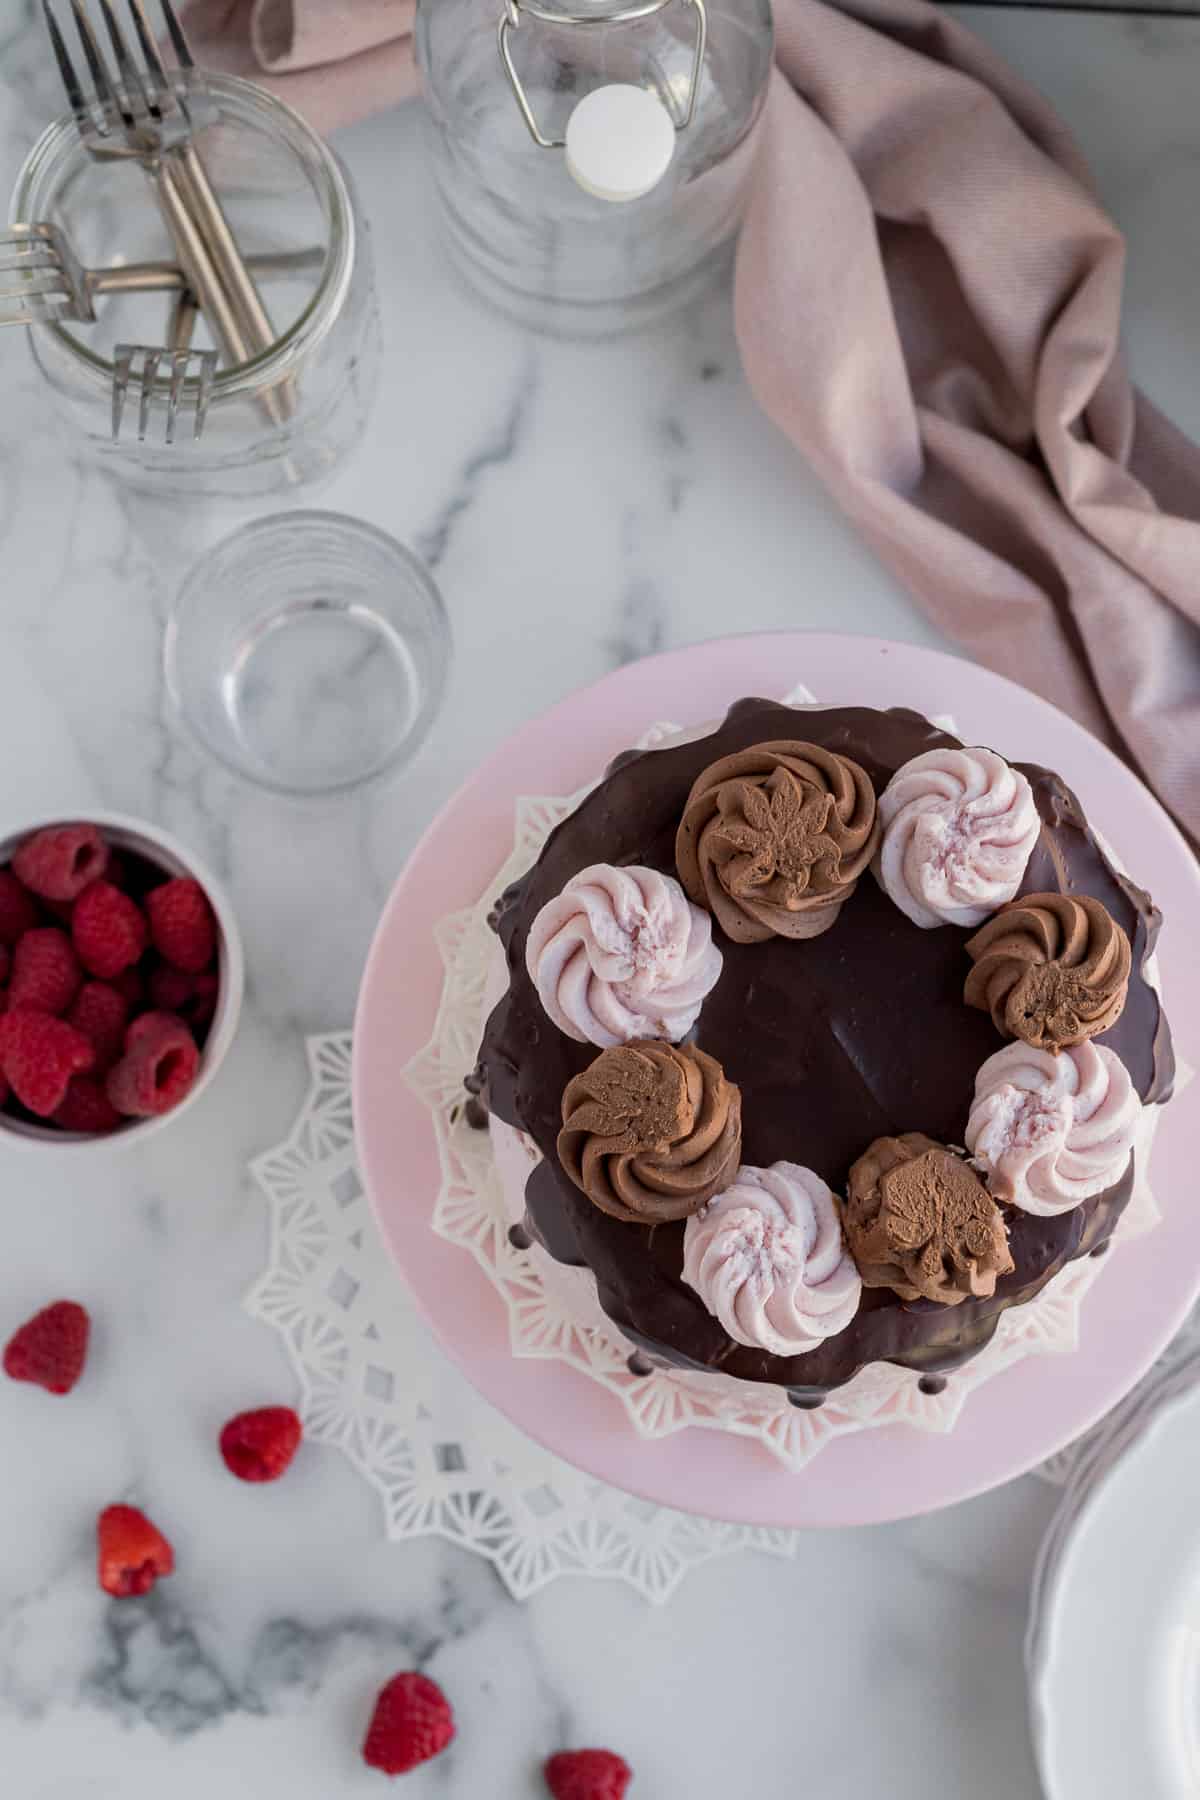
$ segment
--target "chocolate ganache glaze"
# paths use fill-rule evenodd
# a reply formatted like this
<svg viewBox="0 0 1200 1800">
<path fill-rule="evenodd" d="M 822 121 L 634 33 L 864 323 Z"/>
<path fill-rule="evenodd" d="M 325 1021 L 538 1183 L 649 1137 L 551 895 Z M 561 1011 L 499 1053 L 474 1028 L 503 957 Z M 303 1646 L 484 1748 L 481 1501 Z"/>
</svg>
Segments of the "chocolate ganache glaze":
<svg viewBox="0 0 1200 1800">
<path fill-rule="evenodd" d="M 811 1404 L 872 1361 L 888 1360 L 929 1374 L 965 1362 L 989 1341 L 1005 1308 L 1032 1298 L 1067 1262 L 1104 1246 L 1133 1190 L 1132 1162 L 1117 1186 L 1065 1214 L 1044 1219 L 1005 1207 L 1014 1268 L 999 1279 L 994 1295 L 951 1306 L 868 1288 L 850 1325 L 802 1356 L 780 1357 L 735 1344 L 681 1278 L 684 1223 L 642 1226 L 607 1216 L 569 1179 L 556 1154 L 563 1091 L 597 1054 L 554 1028 L 525 969 L 525 938 L 538 911 L 580 870 L 594 863 L 637 864 L 674 874 L 676 830 L 695 779 L 716 760 L 771 740 L 802 739 L 849 757 L 867 771 L 878 795 L 898 768 L 922 752 L 959 744 L 913 711 L 854 708 L 798 710 L 754 698 L 737 702 L 720 728 L 700 741 L 618 757 L 604 781 L 552 835 L 533 871 L 502 897 L 493 919 L 507 957 L 511 987 L 488 1021 L 473 1087 L 496 1117 L 529 1133 L 544 1157 L 528 1182 L 526 1228 L 558 1262 L 591 1268 L 603 1309 L 653 1364 L 707 1368 L 787 1387 L 797 1404 Z M 918 929 L 867 877 L 826 935 L 806 943 L 781 938 L 741 945 L 716 932 L 725 959 L 721 979 L 706 1000 L 691 1038 L 742 1090 L 743 1162 L 764 1168 L 782 1159 L 807 1165 L 843 1195 L 850 1167 L 875 1139 L 919 1132 L 944 1144 L 962 1144 L 977 1069 L 1004 1041 L 987 1013 L 964 1004 L 968 928 Z M 1133 970 L 1124 1011 L 1100 1039 L 1122 1058 L 1143 1101 L 1167 1100 L 1175 1072 L 1169 1030 L 1143 971 L 1161 921 L 1148 896 L 1112 869 L 1088 827 L 1079 803 L 1057 774 L 1018 764 L 1032 785 L 1043 827 L 1020 893 L 1082 892 L 1098 898 L 1132 941 Z"/>
</svg>

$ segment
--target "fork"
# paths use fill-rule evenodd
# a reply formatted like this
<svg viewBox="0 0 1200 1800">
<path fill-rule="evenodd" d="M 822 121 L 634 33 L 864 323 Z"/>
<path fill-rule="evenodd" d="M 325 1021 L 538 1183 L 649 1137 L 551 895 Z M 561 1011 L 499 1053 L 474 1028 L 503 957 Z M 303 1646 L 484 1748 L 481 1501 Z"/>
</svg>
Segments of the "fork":
<svg viewBox="0 0 1200 1800">
<path fill-rule="evenodd" d="M 90 324 L 96 321 L 95 300 L 102 295 L 190 291 L 187 275 L 178 265 L 165 261 L 147 261 L 102 268 L 84 267 L 62 228 L 47 221 L 16 225 L 0 231 L 0 326 L 67 321 Z M 326 254 L 318 246 L 308 250 L 269 253 L 247 257 L 247 267 L 262 280 L 319 269 Z"/>
<path fill-rule="evenodd" d="M 170 372 L 165 425 L 165 444 L 174 445 L 177 422 L 185 403 L 193 406 L 193 442 L 201 437 L 206 419 L 216 367 L 216 352 L 181 347 L 121 345 L 115 347 L 111 434 L 114 443 L 120 439 L 130 385 L 136 383 L 140 392 L 138 411 L 138 442 L 146 442 L 161 365 L 167 364 Z"/>
<path fill-rule="evenodd" d="M 173 46 L 186 81 L 172 84 L 146 17 L 143 0 L 125 0 L 145 65 L 139 66 L 122 31 L 111 0 L 97 0 L 119 72 L 114 79 L 88 15 L 86 0 L 70 0 L 70 8 L 92 83 L 90 91 L 81 83 L 49 0 L 41 0 L 54 54 L 81 137 L 92 156 L 136 158 L 149 169 L 185 272 L 216 338 L 231 361 L 240 364 L 268 349 L 274 341 L 274 330 L 202 163 L 191 142 L 193 127 L 213 122 L 218 112 L 201 79 L 193 80 L 195 65 L 171 0 L 160 0 Z M 264 410 L 278 424 L 294 415 L 294 396 L 289 382 L 262 394 Z"/>
</svg>

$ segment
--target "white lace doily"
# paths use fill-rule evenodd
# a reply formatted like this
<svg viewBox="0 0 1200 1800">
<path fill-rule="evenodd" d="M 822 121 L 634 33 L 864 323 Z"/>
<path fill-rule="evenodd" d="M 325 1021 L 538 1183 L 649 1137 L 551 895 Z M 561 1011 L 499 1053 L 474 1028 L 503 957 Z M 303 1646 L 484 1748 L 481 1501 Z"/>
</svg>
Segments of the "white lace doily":
<svg viewBox="0 0 1200 1800">
<path fill-rule="evenodd" d="M 398 1277 L 378 1233 L 356 1166 L 351 1113 L 351 1040 L 348 1032 L 310 1039 L 311 1092 L 289 1139 L 254 1162 L 251 1171 L 271 1205 L 269 1268 L 247 1298 L 248 1310 L 281 1332 L 300 1380 L 302 1413 L 308 1438 L 340 1447 L 381 1496 L 388 1535 L 396 1540 L 436 1534 L 484 1556 L 496 1566 L 514 1596 L 522 1599 L 563 1573 L 622 1580 L 654 1602 L 666 1600 L 689 1570 L 715 1557 L 750 1548 L 791 1556 L 793 1533 L 715 1523 L 650 1505 L 595 1481 L 533 1444 L 477 1395 L 435 1346 Z"/>
<path fill-rule="evenodd" d="M 518 799 L 513 852 L 475 905 L 442 920 L 436 934 L 446 974 L 433 1038 L 406 1071 L 407 1080 L 431 1108 L 441 1152 L 443 1183 L 432 1209 L 433 1230 L 474 1255 L 508 1310 L 513 1355 L 563 1360 L 615 1394 L 641 1437 L 659 1438 L 689 1427 L 714 1429 L 757 1440 L 789 1469 L 800 1470 L 830 1441 L 854 1431 L 899 1423 L 939 1433 L 952 1429 L 970 1392 L 1023 1356 L 1070 1352 L 1077 1347 L 1080 1304 L 1108 1259 L 1085 1259 L 1069 1264 L 1035 1301 L 1005 1313 L 992 1342 L 933 1395 L 921 1392 L 917 1374 L 885 1363 L 872 1364 L 812 1412 L 793 1407 L 782 1389 L 751 1387 L 672 1370 L 637 1376 L 628 1367 L 629 1344 L 579 1322 L 554 1283 L 543 1280 L 535 1254 L 518 1250 L 509 1241 L 505 1198 L 486 1133 L 471 1128 L 463 1114 L 463 1076 L 473 1067 L 485 1020 L 485 996 L 495 941 L 486 919 L 498 894 L 532 867 L 551 831 L 583 800 L 587 790 L 573 796 Z M 1152 1226 L 1158 1216 L 1149 1187 L 1140 1178 L 1117 1235 L 1131 1237 Z M 648 730 L 638 747 L 652 748 L 680 735 L 678 726 L 659 722 Z M 787 695 L 787 703 L 813 702 L 808 689 Z"/>
</svg>

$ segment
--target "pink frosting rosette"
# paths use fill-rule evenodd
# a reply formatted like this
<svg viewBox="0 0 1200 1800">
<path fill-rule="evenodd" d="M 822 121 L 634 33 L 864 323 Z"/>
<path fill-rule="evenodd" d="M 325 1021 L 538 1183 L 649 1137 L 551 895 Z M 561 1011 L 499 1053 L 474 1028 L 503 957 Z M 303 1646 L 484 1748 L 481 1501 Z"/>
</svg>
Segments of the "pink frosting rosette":
<svg viewBox="0 0 1200 1800">
<path fill-rule="evenodd" d="M 648 1038 L 680 1042 L 696 1023 L 703 1002 L 720 977 L 723 958 L 712 939 L 710 915 L 690 902 L 675 878 L 645 867 L 598 864 L 580 871 L 536 916 L 526 943 L 526 965 L 545 1011 L 558 1028 L 574 1040 L 609 1048 Z"/>
<path fill-rule="evenodd" d="M 966 1132 L 967 1147 L 994 1197 L 1043 1218 L 1063 1213 L 1115 1185 L 1125 1171 L 1133 1146 L 1142 1104 L 1123 1063 L 1110 1049 L 1089 1040 L 1056 1053 L 1015 1041 L 993 1055 L 980 1068 Z"/>
<path fill-rule="evenodd" d="M 832 1191 L 812 1170 L 782 1160 L 767 1168 L 741 1167 L 732 1185 L 686 1222 L 682 1276 L 735 1342 L 782 1356 L 800 1355 L 844 1329 L 858 1311 L 862 1282 L 846 1244 Z"/>
<path fill-rule="evenodd" d="M 884 832 L 873 863 L 874 874 L 890 898 L 918 927 L 933 928 L 947 923 L 973 928 L 1016 895 L 1040 833 L 1040 819 L 1031 787 L 1026 777 L 989 749 L 948 747 L 919 755 L 897 770 L 878 802 Z"/>
</svg>

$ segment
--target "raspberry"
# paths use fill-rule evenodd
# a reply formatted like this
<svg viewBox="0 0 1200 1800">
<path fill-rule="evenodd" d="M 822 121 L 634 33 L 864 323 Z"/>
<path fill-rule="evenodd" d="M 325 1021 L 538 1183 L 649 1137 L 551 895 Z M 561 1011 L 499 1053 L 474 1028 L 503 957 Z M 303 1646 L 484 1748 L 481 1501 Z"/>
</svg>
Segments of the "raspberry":
<svg viewBox="0 0 1200 1800">
<path fill-rule="evenodd" d="M 13 1380 L 37 1384 L 55 1395 L 65 1395 L 73 1389 L 82 1374 L 86 1360 L 90 1331 L 90 1319 L 86 1310 L 74 1301 L 58 1301 L 46 1307 L 22 1325 L 8 1342 L 3 1355 L 3 1370 Z"/>
<path fill-rule="evenodd" d="M 294 1409 L 276 1406 L 245 1412 L 228 1421 L 221 1432 L 219 1441 L 221 1454 L 229 1470 L 242 1481 L 253 1483 L 271 1482 L 282 1476 L 292 1462 L 302 1437 L 302 1424 Z"/>
<path fill-rule="evenodd" d="M 130 1008 L 123 994 L 114 985 L 99 981 L 86 981 L 66 1014 L 66 1019 L 91 1042 L 96 1055 L 95 1069 L 100 1073 L 105 1072 L 121 1057 Z"/>
<path fill-rule="evenodd" d="M 145 900 L 154 945 L 166 962 L 183 971 L 195 974 L 205 969 L 212 961 L 216 952 L 216 922 L 209 902 L 199 883 L 190 878 L 178 878 L 150 891 Z"/>
<path fill-rule="evenodd" d="M 12 960 L 10 949 L 4 944 L 0 942 L 0 988 L 8 982 L 11 971 L 11 964 Z"/>
<path fill-rule="evenodd" d="M 194 1040 L 184 1023 L 172 1014 L 152 1012 L 135 1019 L 126 1032 L 124 1057 L 109 1071 L 106 1085 L 109 1099 L 119 1112 L 131 1117 L 148 1117 L 165 1113 L 180 1103 L 193 1084 L 201 1057 Z"/>
<path fill-rule="evenodd" d="M 31 895 L 9 868 L 0 869 L 0 944 L 11 946 L 27 931 L 35 927 L 39 921 L 37 906 Z"/>
<path fill-rule="evenodd" d="M 145 1000 L 145 987 L 139 969 L 134 965 L 125 970 L 110 983 L 122 996 L 126 1001 L 130 1014 L 136 1013 L 143 1008 Z"/>
<path fill-rule="evenodd" d="M 13 873 L 31 892 L 51 901 L 68 902 L 76 900 L 86 887 L 104 874 L 108 863 L 108 849 L 95 826 L 82 824 L 48 828 L 35 834 L 20 846 L 13 857 Z"/>
<path fill-rule="evenodd" d="M 75 906 L 72 921 L 72 935 L 81 961 L 89 973 L 101 979 L 112 979 L 137 962 L 146 948 L 149 934 L 146 919 L 135 903 L 108 881 L 96 881 L 82 894 Z"/>
<path fill-rule="evenodd" d="M 28 930 L 12 950 L 12 969 L 9 990 L 9 1004 L 12 1009 L 33 1010 L 60 1016 L 70 1008 L 81 986 L 83 972 L 71 940 L 65 932 L 55 926 Z"/>
<path fill-rule="evenodd" d="M 441 1753 L 455 1737 L 453 1714 L 445 1697 L 437 1685 L 420 1673 L 406 1672 L 392 1677 L 378 1696 L 363 1749 L 363 1760 L 371 1767 L 393 1776 L 405 1773 Z"/>
<path fill-rule="evenodd" d="M 33 1011 L 9 1011 L 0 1018 L 0 1069 L 20 1102 L 38 1117 L 50 1117 L 63 1102 L 71 1076 L 88 1071 L 93 1065 L 95 1052 L 86 1038 L 63 1020 Z"/>
<path fill-rule="evenodd" d="M 598 1748 L 556 1753 L 544 1764 L 544 1774 L 547 1786 L 555 1800 L 622 1800 L 632 1778 L 632 1772 L 624 1760 L 610 1751 Z"/>
<path fill-rule="evenodd" d="M 76 1076 L 71 1079 L 62 1102 L 52 1115 L 53 1121 L 66 1131 L 89 1135 L 102 1135 L 114 1130 L 126 1122 L 112 1105 L 101 1082 L 89 1076 Z"/>
<path fill-rule="evenodd" d="M 212 1022 L 219 991 L 219 979 L 214 971 L 189 974 L 166 963 L 160 963 L 149 975 L 147 989 L 151 1005 L 158 1010 L 177 1013 L 194 1029 L 200 1029 Z"/>
<path fill-rule="evenodd" d="M 98 1577 L 101 1588 L 112 1596 L 122 1598 L 144 1594 L 152 1588 L 160 1577 L 168 1576 L 174 1571 L 174 1554 L 170 1544 L 142 1512 L 127 1505 L 113 1505 L 101 1512 L 98 1521 Z"/>
</svg>

